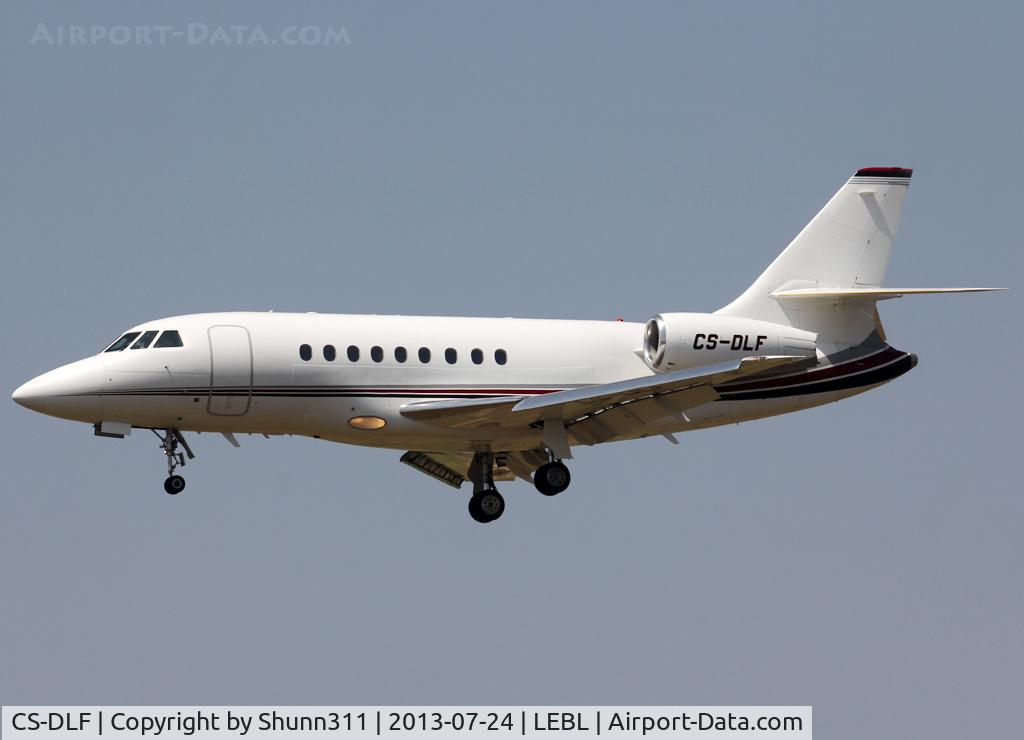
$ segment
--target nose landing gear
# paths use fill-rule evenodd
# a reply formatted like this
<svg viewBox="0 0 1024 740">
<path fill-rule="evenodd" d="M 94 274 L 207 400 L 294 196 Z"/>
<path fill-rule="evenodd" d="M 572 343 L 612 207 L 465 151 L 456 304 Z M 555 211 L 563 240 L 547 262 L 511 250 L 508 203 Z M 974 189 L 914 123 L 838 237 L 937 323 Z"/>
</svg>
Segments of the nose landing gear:
<svg viewBox="0 0 1024 740">
<path fill-rule="evenodd" d="M 176 495 L 185 489 L 185 479 L 180 475 L 175 474 L 176 469 L 185 465 L 186 459 L 194 459 L 195 456 L 179 429 L 165 429 L 163 436 L 154 428 L 153 432 L 161 441 L 160 449 L 164 452 L 167 462 L 168 476 L 164 482 L 164 489 L 167 494 Z M 185 452 L 178 452 L 179 444 Z"/>
<path fill-rule="evenodd" d="M 185 489 L 185 479 L 180 475 L 171 475 L 164 481 L 164 488 L 165 492 L 171 495 L 175 495 Z"/>
</svg>

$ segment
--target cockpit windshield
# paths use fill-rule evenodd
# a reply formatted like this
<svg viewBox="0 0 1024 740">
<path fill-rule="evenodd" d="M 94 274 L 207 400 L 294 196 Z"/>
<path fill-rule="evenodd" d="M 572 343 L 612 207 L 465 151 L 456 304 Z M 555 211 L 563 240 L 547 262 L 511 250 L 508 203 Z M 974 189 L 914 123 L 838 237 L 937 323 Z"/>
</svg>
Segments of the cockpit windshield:
<svg viewBox="0 0 1024 740">
<path fill-rule="evenodd" d="M 166 330 L 160 337 L 155 344 L 153 348 L 181 347 L 184 345 L 178 331 L 172 330 Z"/>
<path fill-rule="evenodd" d="M 140 335 L 140 332 L 130 332 L 125 334 L 108 347 L 104 352 L 116 352 L 124 350 L 127 347 Z"/>
<path fill-rule="evenodd" d="M 130 346 L 132 350 L 152 348 L 170 348 L 183 347 L 183 342 L 179 332 L 175 330 L 165 330 L 161 334 L 160 330 L 148 330 L 144 332 L 135 331 L 126 333 L 107 348 L 104 352 L 121 352 Z"/>
<path fill-rule="evenodd" d="M 150 330 L 144 332 L 139 338 L 131 347 L 132 350 L 147 348 L 159 332 L 156 330 Z"/>
</svg>

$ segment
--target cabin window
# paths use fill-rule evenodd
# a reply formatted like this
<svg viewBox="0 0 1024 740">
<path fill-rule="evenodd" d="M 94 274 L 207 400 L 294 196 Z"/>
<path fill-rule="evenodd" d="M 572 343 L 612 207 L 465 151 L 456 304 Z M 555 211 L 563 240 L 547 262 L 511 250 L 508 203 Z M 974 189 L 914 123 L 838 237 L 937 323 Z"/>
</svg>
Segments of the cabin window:
<svg viewBox="0 0 1024 740">
<path fill-rule="evenodd" d="M 299 356 L 303 361 L 307 361 L 311 360 L 312 354 L 312 349 L 310 345 L 306 344 L 302 344 L 299 348 Z"/>
<path fill-rule="evenodd" d="M 453 348 L 447 348 L 445 351 L 445 359 L 448 364 L 456 364 L 458 358 L 457 355 L 457 350 Z"/>
<path fill-rule="evenodd" d="M 139 336 L 140 332 L 129 332 L 121 337 L 108 347 L 104 352 L 114 352 L 121 351 L 130 345 L 135 338 Z"/>
<path fill-rule="evenodd" d="M 395 360 L 399 363 L 405 363 L 407 359 L 407 352 L 406 348 L 400 346 L 395 348 L 394 352 Z"/>
<path fill-rule="evenodd" d="M 503 349 L 497 349 L 494 354 L 495 362 L 499 365 L 505 365 L 507 361 L 507 352 Z"/>
<path fill-rule="evenodd" d="M 418 356 L 421 363 L 425 364 L 429 363 L 431 358 L 431 354 L 429 348 L 421 347 L 418 351 Z"/>
<path fill-rule="evenodd" d="M 478 348 L 476 348 L 471 351 L 471 359 L 474 364 L 478 365 L 482 364 L 484 357 L 482 350 Z"/>
<path fill-rule="evenodd" d="M 131 347 L 131 349 L 145 349 L 150 345 L 158 333 L 158 330 L 150 330 L 143 333 L 135 343 Z"/>
<path fill-rule="evenodd" d="M 358 362 L 360 355 L 360 351 L 358 347 L 354 345 L 350 345 L 347 349 L 347 355 L 348 359 L 352 362 Z"/>
<path fill-rule="evenodd" d="M 379 346 L 373 346 L 370 351 L 370 355 L 373 362 L 378 363 L 382 362 L 384 353 L 383 354 L 383 349 Z"/>
<path fill-rule="evenodd" d="M 328 344 L 323 347 L 323 355 L 325 360 L 329 362 L 333 362 L 336 358 L 336 348 L 332 345 Z"/>
<path fill-rule="evenodd" d="M 154 344 L 154 348 L 159 348 L 182 347 L 183 343 L 178 331 L 174 330 L 169 330 L 163 332 Z"/>
</svg>

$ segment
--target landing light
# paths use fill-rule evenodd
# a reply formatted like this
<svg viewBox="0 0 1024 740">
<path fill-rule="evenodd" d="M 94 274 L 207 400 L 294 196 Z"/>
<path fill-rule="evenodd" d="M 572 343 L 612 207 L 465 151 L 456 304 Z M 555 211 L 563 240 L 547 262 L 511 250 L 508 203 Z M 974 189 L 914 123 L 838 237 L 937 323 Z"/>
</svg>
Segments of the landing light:
<svg viewBox="0 0 1024 740">
<path fill-rule="evenodd" d="M 377 430 L 386 426 L 386 420 L 382 418 L 373 416 L 357 416 L 349 419 L 348 424 L 355 429 L 364 430 Z"/>
</svg>

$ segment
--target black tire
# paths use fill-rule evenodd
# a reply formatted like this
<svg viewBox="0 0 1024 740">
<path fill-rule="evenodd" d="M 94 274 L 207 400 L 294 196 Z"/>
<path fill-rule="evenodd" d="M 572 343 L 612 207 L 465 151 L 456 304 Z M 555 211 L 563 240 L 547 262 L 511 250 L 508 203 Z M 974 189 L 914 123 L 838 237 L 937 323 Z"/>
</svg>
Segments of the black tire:
<svg viewBox="0 0 1024 740">
<path fill-rule="evenodd" d="M 469 500 L 468 509 L 470 515 L 473 520 L 480 523 L 487 523 L 489 520 L 484 514 L 480 508 L 479 504 L 479 500 L 477 496 L 473 495 Z"/>
<path fill-rule="evenodd" d="M 176 495 L 185 489 L 185 479 L 179 475 L 172 475 L 167 478 L 164 483 L 164 489 L 167 494 Z"/>
<path fill-rule="evenodd" d="M 558 460 L 543 465 L 534 472 L 534 484 L 538 491 L 544 495 L 549 496 L 557 495 L 567 489 L 571 482 L 571 476 L 568 467 Z"/>
<path fill-rule="evenodd" d="M 471 516 L 476 522 L 487 523 L 497 520 L 503 513 L 505 508 L 504 498 L 495 489 L 472 495 L 468 508 Z"/>
</svg>

